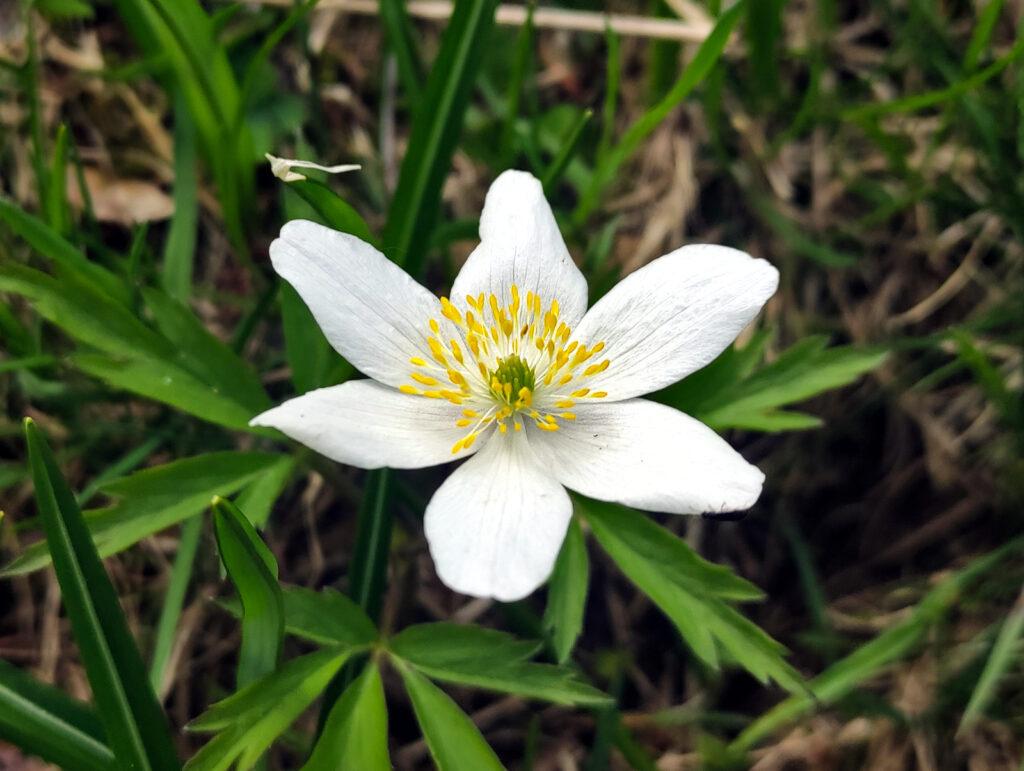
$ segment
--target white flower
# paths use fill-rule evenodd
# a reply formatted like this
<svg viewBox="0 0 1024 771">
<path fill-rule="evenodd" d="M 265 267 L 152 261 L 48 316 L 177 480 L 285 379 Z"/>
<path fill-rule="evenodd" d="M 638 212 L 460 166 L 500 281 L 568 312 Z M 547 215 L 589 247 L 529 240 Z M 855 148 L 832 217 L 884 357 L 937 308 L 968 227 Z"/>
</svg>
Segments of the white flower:
<svg viewBox="0 0 1024 771">
<path fill-rule="evenodd" d="M 308 161 L 280 158 L 265 152 L 265 157 L 270 164 L 273 175 L 285 182 L 301 181 L 306 179 L 305 175 L 292 171 L 291 168 L 301 168 L 314 169 L 333 174 L 359 170 L 361 166 L 357 164 L 344 164 L 332 166 L 325 166 Z"/>
<path fill-rule="evenodd" d="M 425 512 L 425 532 L 439 576 L 454 591 L 509 601 L 528 595 L 549 577 L 572 514 L 566 487 L 591 497 L 660 512 L 693 513 L 747 509 L 759 498 L 764 476 L 709 428 L 675 409 L 637 397 L 673 383 L 711 362 L 756 315 L 778 286 L 778 272 L 768 263 L 731 248 L 707 245 L 685 246 L 632 273 L 587 312 L 587 282 L 570 257 L 538 181 L 526 172 L 506 171 L 491 186 L 480 220 L 480 242 L 455 280 L 450 299 L 436 297 L 366 242 L 307 221 L 290 221 L 269 249 L 274 267 L 299 292 L 336 350 L 370 378 L 312 391 L 254 418 L 253 425 L 272 426 L 336 461 L 364 468 L 419 468 L 465 458 L 434 495 Z"/>
</svg>

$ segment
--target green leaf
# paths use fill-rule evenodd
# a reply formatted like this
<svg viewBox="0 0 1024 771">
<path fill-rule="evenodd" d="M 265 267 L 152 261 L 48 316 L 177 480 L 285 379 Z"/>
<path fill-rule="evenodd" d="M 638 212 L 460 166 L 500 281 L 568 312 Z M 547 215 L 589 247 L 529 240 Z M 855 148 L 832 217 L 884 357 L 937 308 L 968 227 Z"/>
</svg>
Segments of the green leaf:
<svg viewBox="0 0 1024 771">
<path fill-rule="evenodd" d="M 166 666 L 169 661 L 189 582 L 192 576 L 192 568 L 202 532 L 203 518 L 197 514 L 183 524 L 168 586 L 163 598 L 158 623 L 156 630 L 150 667 L 150 681 L 155 691 L 161 695 L 168 684 L 164 682 Z"/>
<path fill-rule="evenodd" d="M 363 217 L 349 204 L 325 184 L 315 179 L 309 178 L 287 183 L 289 189 L 293 191 L 309 204 L 321 218 L 323 224 L 339 231 L 351 234 L 373 245 L 376 241 Z"/>
<path fill-rule="evenodd" d="M 414 276 L 420 272 L 426 248 L 439 211 L 441 187 L 449 169 L 473 87 L 494 21 L 497 0 L 457 0 L 428 79 L 422 103 L 426 107 L 416 113 L 384 231 L 383 243 L 387 254 Z"/>
<path fill-rule="evenodd" d="M 404 630 L 391 640 L 389 646 L 391 653 L 434 679 L 542 699 L 561 704 L 581 704 L 597 706 L 609 703 L 609 697 L 578 679 L 574 670 L 551 665 L 531 663 L 525 660 L 538 648 L 535 643 L 520 641 L 504 633 L 479 627 L 442 622 L 412 626 Z"/>
<path fill-rule="evenodd" d="M 1022 591 L 1003 623 L 980 676 L 975 686 L 961 720 L 958 732 L 963 732 L 978 720 L 995 697 L 1000 681 L 1020 660 L 1021 647 L 1020 643 L 1024 632 L 1024 591 Z"/>
<path fill-rule="evenodd" d="M 31 420 L 25 420 L 25 432 L 39 511 L 53 556 L 54 567 L 74 636 L 79 647 L 97 706 L 111 748 L 119 763 L 129 768 L 146 769 L 175 769 L 179 766 L 166 721 L 148 681 L 140 655 L 131 637 L 116 595 L 105 572 L 81 513 L 42 435 Z"/>
<path fill-rule="evenodd" d="M 505 768 L 472 722 L 448 696 L 416 671 L 406 666 L 399 666 L 399 670 L 408 693 L 428 747 L 439 771 L 493 771 Z"/>
<path fill-rule="evenodd" d="M 46 187 L 46 195 L 43 203 L 47 219 L 50 225 L 56 233 L 62 236 L 66 234 L 70 228 L 71 222 L 70 211 L 68 205 L 66 185 L 68 152 L 68 134 L 66 125 L 62 123 L 58 128 L 57 137 L 52 153 L 49 181 Z"/>
<path fill-rule="evenodd" d="M 213 499 L 212 507 L 218 548 L 227 573 L 238 592 L 242 608 L 242 637 L 237 674 L 237 685 L 242 687 L 275 670 L 280 656 L 284 632 L 284 607 L 276 560 L 262 541 L 245 515 L 231 502 L 218 496 Z"/>
<path fill-rule="evenodd" d="M 422 94 L 423 66 L 415 42 L 415 31 L 411 22 L 403 0 L 382 0 L 379 5 L 379 11 L 385 32 L 388 45 L 395 57 L 399 78 L 407 100 L 414 110 L 419 106 Z"/>
<path fill-rule="evenodd" d="M 69 272 L 58 278 L 24 266 L 12 263 L 0 263 L 0 290 L 18 294 L 26 298 L 43 318 L 58 326 L 74 339 L 109 353 L 120 355 L 147 355 L 157 359 L 174 357 L 173 346 L 138 320 L 128 309 L 97 288 L 99 284 L 88 277 L 82 278 Z"/>
<path fill-rule="evenodd" d="M 235 503 L 245 514 L 251 523 L 259 530 L 265 527 L 274 504 L 289 482 L 296 468 L 297 462 L 295 456 L 281 456 L 274 463 L 242 490 L 235 499 Z"/>
<path fill-rule="evenodd" d="M 656 525 L 644 515 L 621 506 L 576 497 L 577 507 L 589 524 L 596 538 L 620 568 L 673 622 L 694 653 L 710 667 L 719 667 L 719 647 L 762 682 L 772 679 L 793 692 L 804 692 L 799 674 L 783 659 L 784 648 L 725 602 L 761 598 L 759 590 L 721 566 L 707 562 L 694 553 L 684 542 Z"/>
<path fill-rule="evenodd" d="M 578 521 L 574 518 L 571 522 L 548 585 L 547 605 L 544 616 L 544 627 L 550 632 L 558 663 L 563 665 L 569 660 L 574 644 L 582 629 L 589 578 L 589 561 L 584 537 Z"/>
<path fill-rule="evenodd" d="M 767 431 L 795 430 L 820 425 L 820 420 L 812 416 L 780 409 L 828 391 L 848 385 L 883 362 L 887 355 L 886 351 L 848 346 L 827 347 L 827 338 L 813 335 L 790 347 L 769 364 L 751 373 L 754 361 L 759 357 L 767 337 L 763 337 L 741 350 L 729 349 L 704 370 L 659 393 L 657 400 L 693 415 L 717 430 L 732 428 Z"/>
<path fill-rule="evenodd" d="M 62 276 L 75 276 L 81 283 L 94 287 L 95 291 L 123 305 L 130 302 L 131 294 L 127 286 L 115 275 L 100 265 L 91 261 L 45 222 L 26 212 L 11 201 L 0 197 L 0 220 L 7 224 L 15 234 L 21 237 L 37 252 L 52 261 Z"/>
<path fill-rule="evenodd" d="M 184 767 L 190 771 L 221 771 L 236 763 L 239 769 L 249 769 L 282 732 L 286 730 L 323 690 L 334 675 L 356 650 L 349 648 L 326 648 L 289 661 L 271 674 L 215 704 L 188 726 L 189 730 L 203 732 L 220 731 Z"/>
<path fill-rule="evenodd" d="M 655 129 L 704 79 L 721 56 L 734 28 L 744 12 L 744 2 L 740 1 L 722 14 L 715 26 L 665 97 L 647 111 L 628 129 L 620 141 L 599 159 L 590 184 L 583 192 L 572 216 L 574 224 L 582 225 L 596 208 L 601 196 L 617 175 L 621 166 L 626 162 Z"/>
<path fill-rule="evenodd" d="M 34 0 L 33 9 L 38 11 L 44 15 L 56 19 L 91 19 L 94 15 L 92 6 L 82 0 Z"/>
<path fill-rule="evenodd" d="M 318 742 L 302 771 L 389 771 L 391 767 L 388 750 L 387 712 L 383 687 L 377 663 L 372 662 L 364 668 L 362 673 L 346 690 L 331 710 Z"/>
<path fill-rule="evenodd" d="M 291 369 L 292 381 L 297 392 L 304 393 L 331 384 L 329 377 L 332 367 L 342 360 L 329 343 L 306 305 L 293 287 L 285 282 L 280 283 L 280 298 L 286 357 Z"/>
<path fill-rule="evenodd" d="M 271 403 L 255 373 L 232 349 L 207 330 L 191 310 L 162 291 L 154 288 L 144 288 L 142 292 L 145 302 L 162 334 L 177 346 L 177 362 L 211 387 L 215 393 L 228 398 L 249 410 L 252 415 L 268 409 Z"/>
<path fill-rule="evenodd" d="M 358 647 L 368 645 L 378 638 L 377 628 L 363 610 L 344 594 L 329 588 L 316 591 L 301 586 L 282 586 L 283 594 L 285 626 L 286 633 L 323 645 L 342 645 Z M 222 607 L 236 617 L 241 617 L 241 605 L 236 597 L 219 601 Z"/>
<path fill-rule="evenodd" d="M 174 130 L 174 183 L 173 187 L 174 209 L 164 244 L 161 275 L 161 284 L 168 295 L 183 303 L 187 302 L 192 290 L 193 265 L 197 234 L 199 210 L 198 187 L 198 156 L 196 144 L 196 128 L 187 106 L 187 102 L 179 89 L 175 95 Z"/>
<path fill-rule="evenodd" d="M 281 455 L 253 452 L 221 452 L 202 455 L 139 471 L 127 477 L 104 484 L 100 490 L 120 500 L 117 504 L 87 512 L 85 520 L 101 556 L 108 556 L 124 549 L 145 537 L 185 520 L 205 510 L 214 495 L 230 495 L 253 480 L 278 461 Z M 44 540 L 30 546 L 0 571 L 0 578 L 22 574 L 44 567 L 50 563 L 50 553 Z"/>
<path fill-rule="evenodd" d="M 975 560 L 967 567 L 945 580 L 933 589 L 918 603 L 910 617 L 887 630 L 826 669 L 822 674 L 807 683 L 807 692 L 793 695 L 766 712 L 740 733 L 729 748 L 748 750 L 799 717 L 823 706 L 834 703 L 886 667 L 914 650 L 929 628 L 941 619 L 954 605 L 968 586 L 1000 563 L 1010 554 L 1018 553 L 1024 545 L 1024 539 L 1019 538 Z"/>
<path fill-rule="evenodd" d="M 58 766 L 86 771 L 107 771 L 116 763 L 113 753 L 105 743 L 102 725 L 94 711 L 84 703 L 76 701 L 57 689 L 37 681 L 6 661 L 0 660 L 0 738 L 30 753 Z"/>
</svg>

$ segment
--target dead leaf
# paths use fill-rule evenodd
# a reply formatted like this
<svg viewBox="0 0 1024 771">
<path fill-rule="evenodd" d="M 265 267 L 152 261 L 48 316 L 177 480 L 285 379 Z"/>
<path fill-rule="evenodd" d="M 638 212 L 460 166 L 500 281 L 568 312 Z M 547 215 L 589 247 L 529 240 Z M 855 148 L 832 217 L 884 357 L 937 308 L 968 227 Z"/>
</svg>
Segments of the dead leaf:
<svg viewBox="0 0 1024 771">
<path fill-rule="evenodd" d="M 83 174 L 95 217 L 98 221 L 118 223 L 127 227 L 137 223 L 163 220 L 169 218 L 175 209 L 170 196 L 154 183 L 142 180 L 118 178 L 109 172 L 90 167 L 84 167 Z M 69 169 L 67 183 L 68 197 L 71 207 L 81 211 L 83 204 L 78 183 L 73 169 Z"/>
</svg>

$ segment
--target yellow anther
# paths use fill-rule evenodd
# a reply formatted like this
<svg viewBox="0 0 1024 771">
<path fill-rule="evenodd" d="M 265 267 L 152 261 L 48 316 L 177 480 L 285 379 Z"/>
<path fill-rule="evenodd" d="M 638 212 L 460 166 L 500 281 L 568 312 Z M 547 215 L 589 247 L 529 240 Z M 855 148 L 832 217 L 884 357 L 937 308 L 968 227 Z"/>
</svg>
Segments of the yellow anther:
<svg viewBox="0 0 1024 771">
<path fill-rule="evenodd" d="M 447 366 L 447 361 L 445 356 L 445 352 L 443 347 L 437 339 L 433 337 L 428 337 L 428 344 L 431 350 L 434 359 L 443 366 Z"/>
<path fill-rule="evenodd" d="M 432 386 L 440 384 L 438 380 L 434 378 L 414 371 L 411 375 L 411 378 L 424 385 Z"/>
<path fill-rule="evenodd" d="M 557 299 L 552 299 L 551 306 L 551 312 L 556 318 L 559 314 L 559 304 Z"/>
<path fill-rule="evenodd" d="M 441 297 L 440 301 L 442 308 L 442 315 L 443 315 L 457 325 L 462 326 L 463 322 L 462 315 L 458 309 L 449 301 L 447 297 Z"/>
<path fill-rule="evenodd" d="M 463 385 L 466 381 L 464 376 L 458 372 L 452 369 L 448 369 L 447 374 L 451 382 L 457 385 Z"/>
<path fill-rule="evenodd" d="M 464 439 L 459 439 L 461 440 L 456 441 L 451 450 L 451 454 L 457 454 L 463 447 Z"/>
<path fill-rule="evenodd" d="M 539 429 L 550 432 L 559 430 L 560 426 L 556 423 L 550 423 L 538 421 L 537 420 L 536 424 Z"/>
<path fill-rule="evenodd" d="M 455 339 L 450 339 L 450 346 L 452 355 L 459 364 L 463 364 L 464 360 L 462 352 L 460 347 Z"/>
<path fill-rule="evenodd" d="M 463 446 L 468 449 L 474 443 L 478 433 L 473 432 L 463 439 Z"/>
<path fill-rule="evenodd" d="M 605 342 L 601 341 L 594 345 L 592 349 L 591 349 L 593 353 L 597 353 L 603 350 L 605 346 Z"/>
<path fill-rule="evenodd" d="M 436 399 L 440 399 L 444 398 L 443 394 L 439 391 L 435 390 L 427 391 L 426 390 L 422 392 L 423 396 L 430 398 Z"/>
<path fill-rule="evenodd" d="M 607 392 L 603 391 L 597 391 L 590 394 L 591 398 L 603 398 L 607 396 Z"/>
<path fill-rule="evenodd" d="M 584 376 L 590 376 L 605 371 L 608 367 L 610 363 L 610 360 L 606 359 L 598 364 L 592 365 L 588 367 L 584 370 Z"/>
<path fill-rule="evenodd" d="M 399 386 L 399 391 L 406 394 L 414 395 L 418 395 L 421 393 L 419 389 L 411 385 L 406 384 Z"/>
<path fill-rule="evenodd" d="M 560 414 L 560 418 L 570 421 L 576 420 L 576 414 L 571 412 L 565 412 Z"/>
<path fill-rule="evenodd" d="M 427 361 L 419 357 L 413 357 L 409 359 L 410 363 L 416 366 L 427 366 Z"/>
<path fill-rule="evenodd" d="M 513 424 L 514 430 L 518 432 L 522 430 L 522 425 L 518 421 L 514 421 Z"/>
<path fill-rule="evenodd" d="M 553 424 L 557 422 L 557 421 L 556 417 L 552 414 L 548 414 L 545 416 L 545 420 L 549 423 Z"/>
<path fill-rule="evenodd" d="M 475 410 L 467 408 L 462 411 L 463 415 L 468 418 L 473 418 L 478 417 L 479 413 Z"/>
<path fill-rule="evenodd" d="M 465 427 L 471 425 L 473 421 L 468 418 L 461 418 L 456 421 L 456 426 L 461 427 Z"/>
<path fill-rule="evenodd" d="M 578 398 L 585 397 L 590 392 L 590 388 L 582 388 L 572 392 L 570 396 Z"/>
<path fill-rule="evenodd" d="M 555 406 L 558 408 L 572 408 L 576 403 L 571 399 L 567 399 L 556 402 Z"/>
<path fill-rule="evenodd" d="M 503 434 L 507 433 L 507 427 L 505 423 L 500 421 L 498 421 L 498 425 L 500 433 Z"/>
<path fill-rule="evenodd" d="M 573 373 L 567 373 L 559 379 L 559 385 L 565 385 L 573 379 Z"/>
<path fill-rule="evenodd" d="M 436 319 L 431 318 L 429 321 L 429 327 L 435 334 L 439 332 L 439 325 Z"/>
</svg>

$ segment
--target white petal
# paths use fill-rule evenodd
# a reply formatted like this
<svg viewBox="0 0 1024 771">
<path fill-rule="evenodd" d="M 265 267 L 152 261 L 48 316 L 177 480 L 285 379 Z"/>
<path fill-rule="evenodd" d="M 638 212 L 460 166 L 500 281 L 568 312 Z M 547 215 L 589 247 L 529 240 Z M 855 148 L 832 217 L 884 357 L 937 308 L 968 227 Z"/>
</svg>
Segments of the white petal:
<svg viewBox="0 0 1024 771">
<path fill-rule="evenodd" d="M 560 430 L 531 436 L 532 445 L 543 466 L 555 474 L 564 485 L 593 498 L 618 502 L 646 510 L 679 514 L 745 510 L 755 503 L 761 492 L 764 474 L 746 461 L 709 427 L 677 410 L 648 400 L 635 400 L 577 408 L 574 422 L 562 422 Z"/>
<path fill-rule="evenodd" d="M 448 587 L 464 594 L 510 601 L 525 597 L 549 577 L 570 521 L 572 508 L 566 491 L 537 460 L 523 432 L 504 435 L 495 434 L 479 453 L 456 470 L 435 493 L 426 510 L 424 526 L 431 553 L 439 576 Z"/>
<path fill-rule="evenodd" d="M 468 432 L 454 424 L 460 416 L 460 408 L 445 400 L 409 395 L 368 380 L 357 380 L 309 392 L 286 402 L 252 419 L 251 425 L 272 427 L 333 460 L 362 468 L 417 468 L 435 465 L 470 455 L 480 445 L 453 455 L 450 448 Z"/>
<path fill-rule="evenodd" d="M 570 256 L 539 181 L 529 173 L 510 170 L 501 174 L 489 189 L 480 221 L 481 244 L 473 251 L 454 282 L 451 299 L 464 305 L 466 295 L 495 293 L 504 305 L 510 298 L 510 287 L 515 283 L 523 295 L 530 291 L 540 294 L 546 309 L 552 299 L 558 299 L 561 318 L 570 326 L 575 326 L 587 309 L 587 282 Z"/>
<path fill-rule="evenodd" d="M 574 338 L 589 346 L 605 341 L 605 348 L 591 363 L 607 358 L 611 363 L 605 371 L 585 379 L 582 385 L 608 393 L 607 400 L 619 400 L 649 393 L 676 382 L 711 362 L 750 323 L 778 287 L 778 271 L 767 262 L 726 246 L 692 245 L 677 250 L 628 275 L 591 309 L 575 331 Z"/>
<path fill-rule="evenodd" d="M 275 270 L 297 290 L 334 348 L 361 372 L 383 383 L 395 386 L 410 382 L 410 357 L 423 355 L 429 318 L 439 314 L 438 299 L 372 246 L 351 235 L 338 232 L 309 221 L 297 220 L 286 224 L 269 249 Z"/>
</svg>

